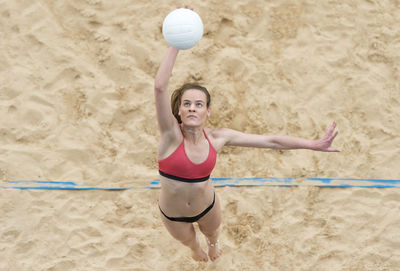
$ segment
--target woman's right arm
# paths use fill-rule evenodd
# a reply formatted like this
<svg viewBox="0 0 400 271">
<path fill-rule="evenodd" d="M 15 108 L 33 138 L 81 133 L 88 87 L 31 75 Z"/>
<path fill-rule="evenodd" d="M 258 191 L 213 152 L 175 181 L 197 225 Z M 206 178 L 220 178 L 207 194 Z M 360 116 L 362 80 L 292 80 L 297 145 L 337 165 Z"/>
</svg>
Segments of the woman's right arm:
<svg viewBox="0 0 400 271">
<path fill-rule="evenodd" d="M 168 50 L 167 54 L 164 59 L 159 68 L 155 79 L 155 83 L 154 88 L 157 117 L 158 122 L 161 136 L 174 136 L 179 127 L 177 121 L 173 115 L 167 88 L 168 84 L 176 58 L 178 54 L 179 50 L 171 47 Z"/>
</svg>

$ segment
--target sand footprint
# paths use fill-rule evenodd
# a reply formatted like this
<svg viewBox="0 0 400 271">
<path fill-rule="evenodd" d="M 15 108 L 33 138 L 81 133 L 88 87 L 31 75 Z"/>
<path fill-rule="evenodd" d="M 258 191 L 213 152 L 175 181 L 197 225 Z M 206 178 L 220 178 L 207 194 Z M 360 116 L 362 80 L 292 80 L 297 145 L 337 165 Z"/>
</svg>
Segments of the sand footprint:
<svg viewBox="0 0 400 271">
<path fill-rule="evenodd" d="M 251 231 L 248 226 L 239 225 L 236 223 L 230 223 L 226 226 L 227 230 L 227 234 L 230 239 L 234 241 L 236 245 L 240 245 L 247 241 L 248 237 L 251 235 Z"/>
<path fill-rule="evenodd" d="M 241 59 L 234 57 L 230 56 L 235 52 L 225 52 L 227 55 L 224 57 L 222 62 L 220 62 L 218 66 L 219 66 L 222 71 L 222 73 L 234 78 L 243 78 L 247 73 L 247 68 L 245 64 Z"/>
<path fill-rule="evenodd" d="M 16 230 L 8 230 L 3 233 L 2 233 L 1 237 L 1 241 L 5 243 L 10 244 L 15 243 L 17 239 L 20 234 L 21 233 Z"/>
<path fill-rule="evenodd" d="M 219 24 L 219 28 L 216 32 L 216 36 L 215 40 L 216 42 L 222 45 L 229 45 L 232 47 L 237 47 L 238 45 L 235 41 L 235 37 L 241 36 L 239 32 L 235 27 L 233 21 L 227 18 L 222 18 Z"/>
<path fill-rule="evenodd" d="M 301 17 L 303 9 L 302 5 L 287 4 L 283 4 L 273 9 L 271 24 L 272 39 L 279 40 L 292 39 L 297 36 L 297 32 L 301 24 Z"/>
<path fill-rule="evenodd" d="M 86 103 L 87 103 L 87 98 L 86 94 L 78 90 L 73 90 L 75 91 L 68 90 L 70 91 L 64 91 L 62 96 L 65 110 L 66 114 L 66 116 L 71 118 L 75 121 L 79 120 L 86 117 L 88 115 Z"/>
<path fill-rule="evenodd" d="M 25 254 L 31 251 L 35 246 L 35 242 L 31 241 L 27 241 L 25 242 L 21 242 L 17 243 L 16 248 L 15 254 Z"/>
<path fill-rule="evenodd" d="M 42 113 L 38 110 L 32 109 L 27 109 L 23 114 L 23 119 L 26 125 L 30 126 L 31 127 L 35 127 L 39 126 L 42 122 L 44 118 Z"/>
<path fill-rule="evenodd" d="M 226 208 L 228 213 L 232 213 L 235 217 L 237 214 L 238 205 L 237 201 L 231 201 L 229 202 L 228 202 L 225 208 L 225 210 Z"/>
<path fill-rule="evenodd" d="M 4 87 L 1 89 L 0 96 L 0 100 L 8 100 L 12 101 L 13 100 L 17 97 L 22 93 L 22 91 L 11 87 Z"/>
</svg>

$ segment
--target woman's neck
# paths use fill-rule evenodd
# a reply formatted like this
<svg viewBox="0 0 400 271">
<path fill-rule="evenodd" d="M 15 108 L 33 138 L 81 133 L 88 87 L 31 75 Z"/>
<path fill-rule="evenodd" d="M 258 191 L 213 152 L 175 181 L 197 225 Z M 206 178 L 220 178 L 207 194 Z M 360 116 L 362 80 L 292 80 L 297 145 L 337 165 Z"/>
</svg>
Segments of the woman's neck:
<svg viewBox="0 0 400 271">
<path fill-rule="evenodd" d="M 182 125 L 182 130 L 185 140 L 186 140 L 194 144 L 196 144 L 202 140 L 204 139 L 203 127 L 189 127 Z"/>
</svg>

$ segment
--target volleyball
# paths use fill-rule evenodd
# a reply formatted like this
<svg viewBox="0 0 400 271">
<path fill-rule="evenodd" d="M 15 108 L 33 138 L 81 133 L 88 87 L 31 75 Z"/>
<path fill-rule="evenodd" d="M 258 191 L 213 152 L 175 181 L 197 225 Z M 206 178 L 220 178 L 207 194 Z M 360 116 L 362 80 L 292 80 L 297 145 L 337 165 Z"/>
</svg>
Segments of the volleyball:
<svg viewBox="0 0 400 271">
<path fill-rule="evenodd" d="M 163 22 L 162 30 L 164 38 L 169 45 L 175 48 L 182 50 L 190 49 L 200 41 L 203 35 L 203 24 L 201 19 L 199 15 L 195 12 L 189 9 L 183 8 L 179 8 L 169 13 L 165 18 Z"/>
</svg>

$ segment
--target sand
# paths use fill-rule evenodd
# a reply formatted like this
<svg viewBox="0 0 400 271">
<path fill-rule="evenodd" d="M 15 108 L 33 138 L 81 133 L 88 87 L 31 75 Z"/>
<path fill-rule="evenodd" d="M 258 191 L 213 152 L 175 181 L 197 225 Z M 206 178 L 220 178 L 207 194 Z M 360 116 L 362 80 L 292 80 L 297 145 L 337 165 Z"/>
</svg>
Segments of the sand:
<svg viewBox="0 0 400 271">
<path fill-rule="evenodd" d="M 157 177 L 157 144 L 159 136 L 155 115 L 153 84 L 156 71 L 168 48 L 161 34 L 163 17 L 182 2 L 81 0 L 65 1 L 3 1 L 0 6 L 0 185 L 16 180 L 72 181 L 96 187 L 134 187 L 124 192 L 34 190 L 0 189 L 0 270 L 332 270 L 400 270 L 400 191 L 396 189 L 294 187 L 218 188 L 223 210 L 221 239 L 224 255 L 214 263 L 199 264 L 191 260 L 189 251 L 168 235 L 160 220 L 157 204 L 158 191 L 143 188 Z M 226 147 L 219 156 L 213 177 L 295 177 L 400 179 L 400 22 L 400 1 L 243 1 L 213 1 L 193 2 L 193 7 L 203 19 L 206 34 L 197 46 L 179 54 L 170 84 L 171 90 L 185 82 L 196 81 L 206 86 L 212 94 L 212 112 L 208 127 L 227 127 L 251 133 L 292 135 L 307 138 L 320 138 L 333 119 L 338 123 L 339 135 L 334 143 L 341 153 L 320 153 L 304 150 L 280 151 Z"/>
</svg>

